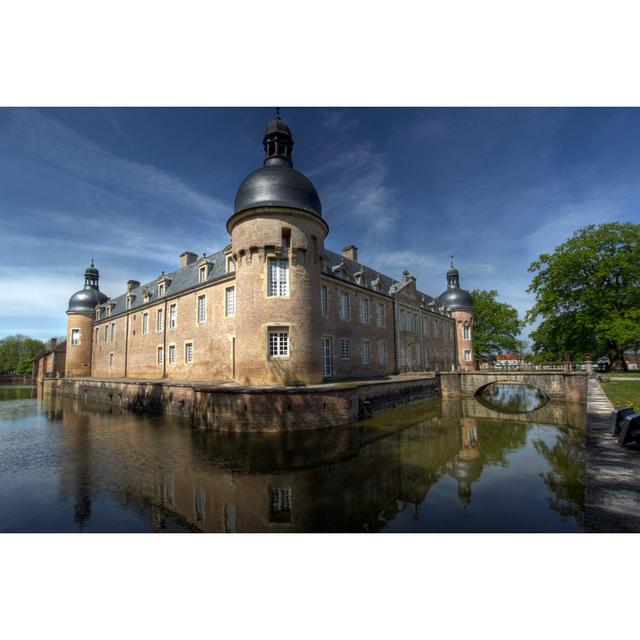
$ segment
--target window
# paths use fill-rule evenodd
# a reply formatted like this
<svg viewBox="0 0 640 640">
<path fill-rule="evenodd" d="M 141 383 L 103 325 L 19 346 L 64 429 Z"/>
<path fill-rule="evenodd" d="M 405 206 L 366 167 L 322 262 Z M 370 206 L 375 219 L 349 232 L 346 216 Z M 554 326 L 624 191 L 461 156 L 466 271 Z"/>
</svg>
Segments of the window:
<svg viewBox="0 0 640 640">
<path fill-rule="evenodd" d="M 464 350 L 464 361 L 467 362 L 471 362 L 472 358 L 472 354 L 471 350 Z"/>
<path fill-rule="evenodd" d="M 112 323 L 111 326 L 111 336 L 110 338 L 112 342 L 115 339 L 116 327 L 115 323 Z"/>
<path fill-rule="evenodd" d="M 74 347 L 80 344 L 80 329 L 72 329 L 71 334 L 71 343 Z"/>
<path fill-rule="evenodd" d="M 268 352 L 270 358 L 279 357 L 289 357 L 289 351 L 288 330 L 284 330 L 275 330 L 269 331 L 269 347 Z"/>
<path fill-rule="evenodd" d="M 362 363 L 363 367 L 370 367 L 370 342 L 367 340 L 363 340 L 362 345 Z"/>
<path fill-rule="evenodd" d="M 291 488 L 271 488 L 270 496 L 269 521 L 273 523 L 287 523 L 291 522 L 292 508 L 292 493 Z"/>
<path fill-rule="evenodd" d="M 190 342 L 186 343 L 185 344 L 185 362 L 190 365 L 193 361 L 193 344 Z"/>
<path fill-rule="evenodd" d="M 162 365 L 164 361 L 164 349 L 161 345 L 157 350 L 157 363 L 158 365 Z"/>
<path fill-rule="evenodd" d="M 369 324 L 369 299 L 360 299 L 360 317 L 361 323 L 365 324 Z"/>
<path fill-rule="evenodd" d="M 106 311 L 106 315 L 109 316 L 111 315 L 111 306 L 109 306 L 111 305 L 107 306 Z"/>
<path fill-rule="evenodd" d="M 227 256 L 226 261 L 226 273 L 230 273 L 235 271 L 235 264 L 232 256 Z"/>
<path fill-rule="evenodd" d="M 349 360 L 351 355 L 350 350 L 350 338 L 342 338 L 340 341 L 340 351 L 342 360 Z"/>
<path fill-rule="evenodd" d="M 165 285 L 166 284 L 162 283 L 158 285 L 158 297 L 161 297 L 165 295 Z"/>
<path fill-rule="evenodd" d="M 111 353 L 109 355 L 109 368 L 112 368 L 114 364 L 114 355 L 115 354 Z"/>
<path fill-rule="evenodd" d="M 386 322 L 385 317 L 385 307 L 384 303 L 378 303 L 377 306 L 377 325 L 380 327 L 385 327 Z"/>
<path fill-rule="evenodd" d="M 341 320 L 349 320 L 349 294 L 345 292 L 340 292 L 340 297 L 339 316 Z"/>
<path fill-rule="evenodd" d="M 206 296 L 203 295 L 198 297 L 197 302 L 197 320 L 198 324 L 206 323 Z"/>
<path fill-rule="evenodd" d="M 177 305 L 173 303 L 170 307 L 170 319 L 169 328 L 171 329 L 175 329 L 177 325 Z"/>
<path fill-rule="evenodd" d="M 157 309 L 157 314 L 156 331 L 159 332 L 163 331 L 164 325 L 164 313 L 163 309 Z"/>
<path fill-rule="evenodd" d="M 207 267 L 208 266 L 204 265 L 200 267 L 199 268 L 198 282 L 201 283 L 205 282 L 207 278 Z"/>
<path fill-rule="evenodd" d="M 169 364 L 175 364 L 176 360 L 176 349 L 175 345 L 169 345 Z"/>
<path fill-rule="evenodd" d="M 322 315 L 326 316 L 328 312 L 328 290 L 326 285 L 321 285 L 321 311 Z"/>
<path fill-rule="evenodd" d="M 97 344 L 99 340 L 99 329 L 100 328 L 96 327 L 95 332 L 95 343 Z"/>
<path fill-rule="evenodd" d="M 132 299 L 129 297 L 127 297 L 126 300 L 126 310 L 131 309 L 132 303 Z"/>
<path fill-rule="evenodd" d="M 412 331 L 417 334 L 418 328 L 418 318 L 417 314 L 412 314 L 411 318 L 412 322 Z"/>
<path fill-rule="evenodd" d="M 427 318 L 423 318 L 423 329 L 424 335 L 428 337 L 429 335 L 429 319 Z"/>
<path fill-rule="evenodd" d="M 109 326 L 107 323 L 104 328 L 104 342 L 107 343 L 109 336 Z"/>
<path fill-rule="evenodd" d="M 463 339 L 466 340 L 470 340 L 470 326 L 468 325 L 464 325 L 463 330 Z"/>
<path fill-rule="evenodd" d="M 96 319 L 100 319 L 101 317 L 101 310 L 102 309 L 98 308 L 96 310 Z"/>
<path fill-rule="evenodd" d="M 289 276 L 289 264 L 287 259 L 272 259 L 274 258 L 268 260 L 268 295 L 277 297 L 288 296 L 289 292 L 288 288 Z"/>
<path fill-rule="evenodd" d="M 378 346 L 379 346 L 379 361 L 380 365 L 385 365 L 386 363 L 386 346 L 385 342 L 380 342 Z"/>
<path fill-rule="evenodd" d="M 145 335 L 148 333 L 148 313 L 144 313 L 142 317 L 142 334 Z"/>
<path fill-rule="evenodd" d="M 235 315 L 235 287 L 230 287 L 225 290 L 225 315 L 228 317 Z"/>
</svg>

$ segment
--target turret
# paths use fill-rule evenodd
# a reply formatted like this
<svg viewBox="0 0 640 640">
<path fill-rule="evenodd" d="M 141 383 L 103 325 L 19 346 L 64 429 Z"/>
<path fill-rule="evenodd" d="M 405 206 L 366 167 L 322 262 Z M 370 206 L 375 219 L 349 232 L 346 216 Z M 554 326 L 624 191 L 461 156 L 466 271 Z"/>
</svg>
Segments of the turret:
<svg viewBox="0 0 640 640">
<path fill-rule="evenodd" d="M 453 256 L 451 256 L 451 265 L 446 275 L 448 289 L 439 296 L 439 300 L 448 306 L 456 325 L 456 350 L 458 366 L 463 370 L 475 370 L 473 335 L 474 309 L 473 299 L 468 291 L 460 288 L 458 271 L 453 264 Z"/>
<path fill-rule="evenodd" d="M 86 267 L 84 288 L 73 294 L 70 299 L 67 311 L 67 343 L 65 369 L 65 376 L 70 377 L 91 376 L 92 325 L 96 306 L 105 302 L 109 298 L 99 290 L 99 272 L 92 259 L 90 266 Z"/>
<path fill-rule="evenodd" d="M 316 189 L 308 178 L 294 169 L 292 157 L 293 139 L 290 129 L 281 118 L 278 110 L 267 126 L 263 139 L 265 158 L 263 166 L 249 175 L 241 184 L 236 194 L 234 212 L 227 223 L 236 271 L 236 379 L 243 384 L 308 384 L 321 382 L 323 377 L 322 364 L 320 318 L 320 288 L 321 258 L 328 226 L 321 216 L 321 204 Z"/>
</svg>

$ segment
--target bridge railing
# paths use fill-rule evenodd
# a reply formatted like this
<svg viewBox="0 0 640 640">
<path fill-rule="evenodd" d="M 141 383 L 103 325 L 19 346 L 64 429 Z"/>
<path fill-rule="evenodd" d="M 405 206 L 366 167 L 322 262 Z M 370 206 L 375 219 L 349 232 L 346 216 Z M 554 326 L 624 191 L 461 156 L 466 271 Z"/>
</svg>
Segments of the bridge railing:
<svg viewBox="0 0 640 640">
<path fill-rule="evenodd" d="M 559 363 L 553 363 L 531 364 L 523 362 L 522 363 L 501 365 L 492 364 L 479 367 L 479 371 L 496 372 L 540 372 L 544 371 L 555 372 L 599 372 L 600 370 L 596 364 L 592 363 L 571 362 L 558 364 Z"/>
</svg>

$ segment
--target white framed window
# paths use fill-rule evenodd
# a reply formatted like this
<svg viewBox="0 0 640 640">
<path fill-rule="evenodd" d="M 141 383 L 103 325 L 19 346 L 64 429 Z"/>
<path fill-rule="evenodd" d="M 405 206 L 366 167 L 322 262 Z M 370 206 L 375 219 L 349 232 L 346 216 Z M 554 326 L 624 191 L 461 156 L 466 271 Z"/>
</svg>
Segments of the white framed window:
<svg viewBox="0 0 640 640">
<path fill-rule="evenodd" d="M 226 273 L 230 273 L 235 271 L 235 264 L 232 256 L 227 256 L 226 261 Z"/>
<path fill-rule="evenodd" d="M 385 365 L 386 363 L 386 343 L 384 342 L 380 342 L 378 346 L 379 352 L 379 361 L 380 365 Z"/>
<path fill-rule="evenodd" d="M 149 325 L 148 318 L 148 313 L 144 313 L 142 317 L 142 334 L 144 335 L 148 334 L 148 329 Z"/>
<path fill-rule="evenodd" d="M 169 328 L 171 329 L 175 329 L 177 325 L 177 304 L 174 304 L 170 305 L 170 315 Z"/>
<path fill-rule="evenodd" d="M 97 307 L 95 316 L 97 320 L 101 319 L 101 309 Z"/>
<path fill-rule="evenodd" d="M 164 348 L 160 345 L 157 349 L 157 364 L 161 366 L 164 362 Z"/>
<path fill-rule="evenodd" d="M 370 340 L 362 340 L 362 363 L 363 367 L 370 367 Z"/>
<path fill-rule="evenodd" d="M 463 330 L 463 339 L 466 340 L 470 340 L 470 326 L 468 325 L 464 325 Z"/>
<path fill-rule="evenodd" d="M 321 312 L 324 317 L 328 314 L 328 289 L 326 285 L 321 285 Z"/>
<path fill-rule="evenodd" d="M 193 361 L 193 345 L 191 342 L 187 342 L 186 344 L 185 342 L 185 363 L 190 365 Z"/>
<path fill-rule="evenodd" d="M 170 344 L 172 345 L 169 345 L 169 350 L 168 354 L 169 358 L 169 364 L 173 365 L 174 364 L 176 363 L 176 347 L 174 344 Z"/>
<path fill-rule="evenodd" d="M 340 300 L 339 309 L 339 316 L 341 320 L 349 320 L 350 311 L 349 306 L 349 293 L 341 291 L 339 295 L 339 302 Z"/>
<path fill-rule="evenodd" d="M 471 350 L 464 350 L 464 361 L 467 362 L 471 362 L 472 358 L 472 354 Z"/>
<path fill-rule="evenodd" d="M 270 358 L 285 357 L 289 357 L 289 346 L 288 329 L 274 329 L 269 331 L 268 353 Z"/>
<path fill-rule="evenodd" d="M 197 297 L 197 323 L 202 324 L 206 322 L 206 298 L 205 294 Z"/>
<path fill-rule="evenodd" d="M 163 297 L 165 294 L 165 283 L 160 283 L 158 286 L 158 297 Z"/>
<path fill-rule="evenodd" d="M 351 356 L 350 339 L 348 338 L 342 338 L 340 341 L 340 352 L 342 360 L 349 360 Z"/>
<path fill-rule="evenodd" d="M 361 323 L 365 324 L 369 324 L 369 299 L 360 299 L 360 317 Z"/>
<path fill-rule="evenodd" d="M 207 277 L 207 265 L 203 265 L 199 267 L 198 281 L 199 283 L 203 283 L 206 281 Z"/>
<path fill-rule="evenodd" d="M 377 323 L 378 327 L 385 327 L 386 323 L 385 312 L 385 307 L 384 303 L 377 303 Z"/>
<path fill-rule="evenodd" d="M 228 317 L 235 316 L 235 287 L 236 286 L 225 288 L 225 315 Z"/>
<path fill-rule="evenodd" d="M 289 295 L 289 261 L 286 259 L 280 259 L 270 258 L 268 261 L 268 296 L 275 297 L 283 297 Z"/>
<path fill-rule="evenodd" d="M 159 309 L 157 310 L 156 331 L 159 332 L 163 331 L 164 327 L 164 311 L 163 309 Z"/>
<path fill-rule="evenodd" d="M 114 353 L 110 353 L 109 356 L 109 368 L 111 368 L 114 366 L 115 356 L 114 358 Z"/>
<path fill-rule="evenodd" d="M 72 329 L 71 332 L 71 343 L 74 347 L 80 344 L 80 329 Z"/>
</svg>

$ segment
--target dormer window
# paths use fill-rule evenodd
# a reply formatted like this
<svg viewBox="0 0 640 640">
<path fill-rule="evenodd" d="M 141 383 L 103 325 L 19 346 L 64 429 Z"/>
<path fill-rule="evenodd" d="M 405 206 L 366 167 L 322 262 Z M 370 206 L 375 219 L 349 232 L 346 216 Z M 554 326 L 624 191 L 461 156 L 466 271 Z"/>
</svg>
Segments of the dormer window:
<svg viewBox="0 0 640 640">
<path fill-rule="evenodd" d="M 165 294 L 165 282 L 158 284 L 158 297 L 163 297 Z"/>
<path fill-rule="evenodd" d="M 199 271 L 198 280 L 199 283 L 203 283 L 206 281 L 207 277 L 207 266 L 206 264 L 199 267 Z"/>
<path fill-rule="evenodd" d="M 151 295 L 149 291 L 147 290 L 145 290 L 143 294 L 143 302 L 145 303 L 149 302 Z"/>
<path fill-rule="evenodd" d="M 133 301 L 133 296 L 127 296 L 126 301 L 125 299 L 126 310 L 131 309 Z"/>
<path fill-rule="evenodd" d="M 227 273 L 231 273 L 235 271 L 235 264 L 232 256 L 227 256 L 226 259 L 226 271 Z"/>
<path fill-rule="evenodd" d="M 96 308 L 96 318 L 97 320 L 101 319 L 102 313 L 102 309 L 100 308 Z"/>
<path fill-rule="evenodd" d="M 111 314 L 111 307 L 110 305 L 106 307 L 106 314 L 108 318 Z"/>
</svg>

